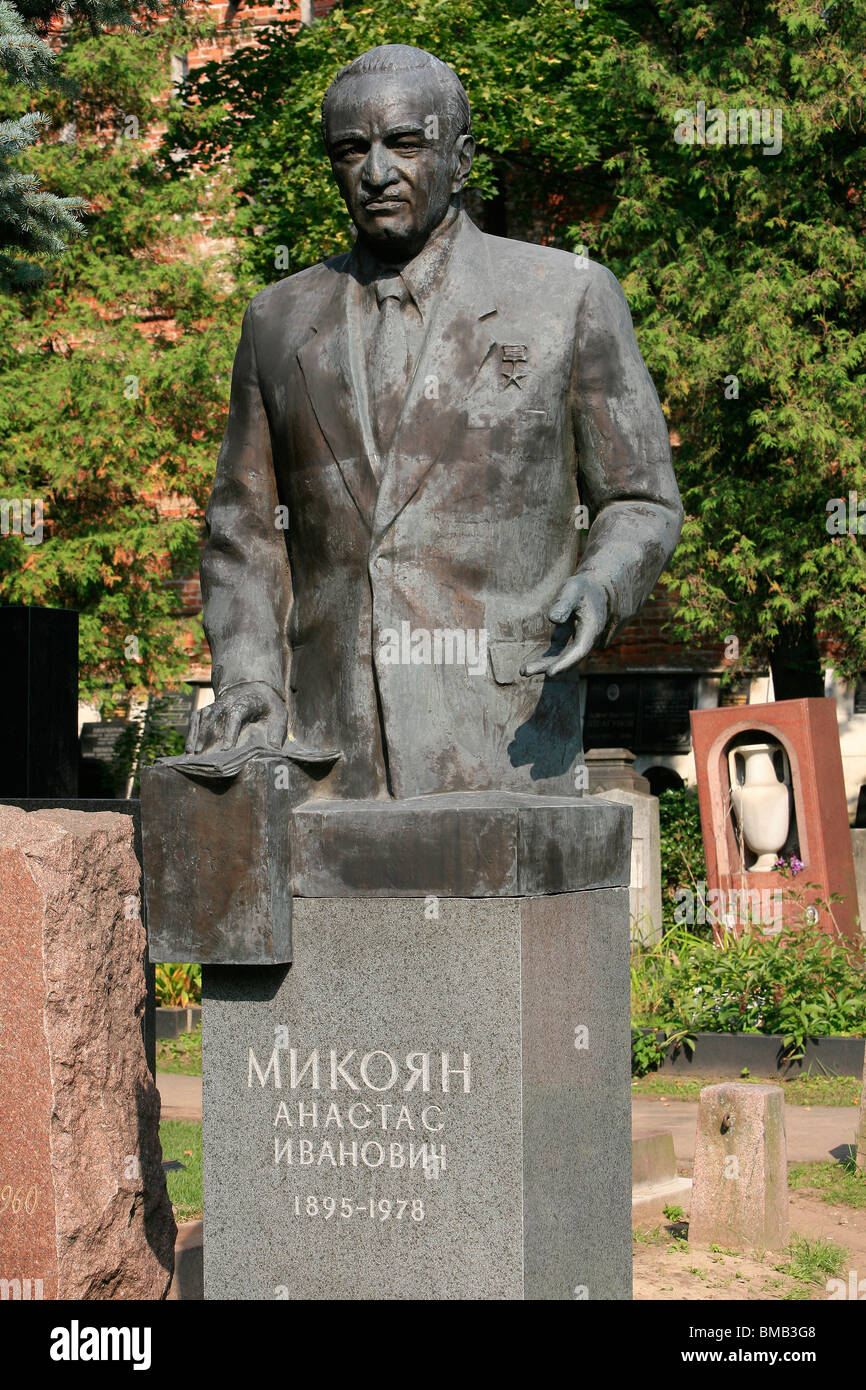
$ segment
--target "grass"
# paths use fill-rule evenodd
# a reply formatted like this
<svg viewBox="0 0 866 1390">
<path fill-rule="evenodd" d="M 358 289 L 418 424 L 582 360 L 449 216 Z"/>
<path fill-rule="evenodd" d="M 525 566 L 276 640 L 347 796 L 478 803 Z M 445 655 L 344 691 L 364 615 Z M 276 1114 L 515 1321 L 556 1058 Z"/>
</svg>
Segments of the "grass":
<svg viewBox="0 0 866 1390">
<path fill-rule="evenodd" d="M 156 1049 L 156 1071 L 187 1075 L 201 1075 L 202 1067 L 202 1046 L 201 1023 L 193 1031 L 183 1033 L 174 1039 L 158 1039 Z"/>
<path fill-rule="evenodd" d="M 783 1259 L 772 1263 L 767 1253 L 759 1250 L 744 1253 L 742 1257 L 767 1268 L 767 1278 L 763 1282 L 764 1289 L 782 1289 L 784 1300 L 808 1301 L 815 1298 L 819 1289 L 824 1291 L 830 1278 L 838 1278 L 846 1269 L 849 1253 L 846 1248 L 825 1237 L 807 1238 L 794 1233 L 786 1247 Z M 666 1226 L 658 1225 L 651 1229 L 637 1228 L 632 1232 L 634 1246 L 666 1246 L 670 1251 L 689 1252 L 686 1223 L 679 1222 Z M 723 1256 L 737 1258 L 739 1252 L 712 1244 L 709 1248 L 715 1264 L 721 1264 Z M 708 1271 L 695 1265 L 685 1267 L 692 1276 L 706 1282 Z M 750 1285 L 754 1277 L 733 1269 L 733 1278 Z M 771 1270 L 793 1281 L 786 1289 L 782 1279 L 769 1277 Z M 831 1167 L 835 1165 L 801 1165 L 805 1167 Z"/>
<path fill-rule="evenodd" d="M 164 1161 L 174 1160 L 184 1165 L 183 1169 L 169 1170 L 166 1174 L 168 1192 L 177 1222 L 196 1220 L 202 1218 L 202 1127 L 200 1122 L 175 1120 L 165 1120 L 160 1123 L 160 1137 Z"/>
<path fill-rule="evenodd" d="M 682 1220 L 674 1219 L 666 1225 L 659 1224 L 653 1227 L 634 1226 L 632 1232 L 633 1241 L 634 1245 L 667 1245 L 679 1250 L 687 1249 L 687 1239 L 688 1223 Z"/>
<path fill-rule="evenodd" d="M 825 1287 L 830 1278 L 837 1277 L 845 1270 L 848 1251 L 835 1242 L 824 1237 L 808 1238 L 794 1234 L 787 1248 L 787 1260 L 774 1266 L 777 1270 L 795 1280 L 802 1286 L 808 1286 L 799 1291 L 793 1288 L 786 1296 L 790 1298 L 811 1297 L 812 1286 Z"/>
<path fill-rule="evenodd" d="M 670 1239 L 670 1229 L 664 1229 L 660 1224 L 654 1227 L 634 1227 L 632 1231 L 633 1243 L 637 1245 L 658 1245 L 667 1244 Z"/>
<path fill-rule="evenodd" d="M 866 1173 L 857 1167 L 855 1162 L 850 1158 L 846 1160 L 805 1163 L 792 1165 L 789 1171 L 788 1184 L 791 1189 L 809 1188 L 820 1192 L 823 1201 L 835 1205 L 844 1205 L 856 1208 L 866 1207 Z"/>
<path fill-rule="evenodd" d="M 759 1084 L 780 1085 L 783 1089 L 786 1103 L 801 1106 L 823 1105 L 842 1106 L 856 1106 L 860 1104 L 861 1078 L 823 1074 L 807 1074 L 784 1080 L 777 1077 L 755 1077 L 750 1075 L 726 1079 Z M 696 1076 L 680 1077 L 659 1072 L 632 1079 L 632 1095 L 666 1096 L 686 1100 L 698 1100 L 702 1087 L 718 1083 L 721 1078 Z"/>
</svg>

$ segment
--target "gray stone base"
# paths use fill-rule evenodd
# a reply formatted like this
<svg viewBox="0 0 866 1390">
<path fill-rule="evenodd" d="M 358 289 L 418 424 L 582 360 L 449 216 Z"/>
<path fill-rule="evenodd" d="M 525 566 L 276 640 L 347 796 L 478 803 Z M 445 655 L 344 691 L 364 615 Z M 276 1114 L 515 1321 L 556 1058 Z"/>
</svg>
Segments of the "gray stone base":
<svg viewBox="0 0 866 1390">
<path fill-rule="evenodd" d="M 687 1210 L 691 1200 L 692 1180 L 677 1174 L 673 1134 L 668 1131 L 649 1131 L 632 1136 L 632 1223 L 636 1225 L 662 1217 L 666 1207 L 682 1206 Z"/>
<path fill-rule="evenodd" d="M 626 1299 L 631 1297 L 631 1181 L 628 891 L 622 887 L 541 897 L 301 899 L 294 902 L 294 961 L 292 967 L 205 966 L 203 990 L 205 1293 L 207 1299 Z"/>
</svg>

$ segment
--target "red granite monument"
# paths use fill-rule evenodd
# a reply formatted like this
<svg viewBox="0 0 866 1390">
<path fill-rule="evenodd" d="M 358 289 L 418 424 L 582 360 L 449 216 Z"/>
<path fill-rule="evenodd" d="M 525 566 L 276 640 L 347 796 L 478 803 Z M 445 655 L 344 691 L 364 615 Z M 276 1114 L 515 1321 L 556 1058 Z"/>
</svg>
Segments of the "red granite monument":
<svg viewBox="0 0 866 1390">
<path fill-rule="evenodd" d="M 814 698 L 690 712 L 707 873 L 708 904 L 720 921 L 718 932 L 724 931 L 724 919 L 736 931 L 748 920 L 759 921 L 768 932 L 803 920 L 803 911 L 825 930 L 859 938 L 857 896 L 835 704 L 831 699 Z"/>
<path fill-rule="evenodd" d="M 128 815 L 58 809 L 31 811 L 0 805 L 0 1016 L 3 1022 L 0 1088 L 0 1300 L 157 1299 L 164 1298 L 172 1273 L 175 1226 L 162 1168 L 158 1133 L 159 1097 L 146 1061 L 140 1021 L 145 1002 L 144 931 L 139 909 L 139 867 L 133 849 L 133 823 Z"/>
</svg>

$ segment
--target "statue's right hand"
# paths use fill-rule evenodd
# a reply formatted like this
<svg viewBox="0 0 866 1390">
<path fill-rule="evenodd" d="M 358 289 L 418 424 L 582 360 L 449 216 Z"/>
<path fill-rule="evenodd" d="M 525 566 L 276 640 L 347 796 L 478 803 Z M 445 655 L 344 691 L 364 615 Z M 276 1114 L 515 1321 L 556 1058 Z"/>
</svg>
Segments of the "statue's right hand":
<svg viewBox="0 0 866 1390">
<path fill-rule="evenodd" d="M 281 748 L 286 738 L 288 718 L 285 703 L 270 686 L 258 681 L 232 687 L 218 696 L 212 704 L 196 711 L 192 714 L 186 745 L 186 753 L 195 754 L 214 749 L 227 750 L 235 746 L 242 731 L 251 725 L 259 725 L 261 735 L 268 746 Z"/>
</svg>

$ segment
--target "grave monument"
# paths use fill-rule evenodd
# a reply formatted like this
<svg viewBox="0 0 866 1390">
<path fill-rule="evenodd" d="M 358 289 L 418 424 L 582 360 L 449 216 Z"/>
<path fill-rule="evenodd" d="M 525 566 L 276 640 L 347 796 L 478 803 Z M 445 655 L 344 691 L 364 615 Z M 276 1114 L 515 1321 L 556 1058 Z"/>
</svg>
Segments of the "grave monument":
<svg viewBox="0 0 866 1390">
<path fill-rule="evenodd" d="M 134 816 L 91 809 L 94 803 L 78 802 L 77 808 L 0 806 L 0 1011 L 3 1066 L 0 1081 L 0 1300 L 127 1300 L 164 1298 L 173 1268 L 175 1225 L 162 1167 L 158 1130 L 159 1097 L 146 1057 L 142 1026 L 146 989 L 144 966 L 145 931 L 141 916 Z"/>
<path fill-rule="evenodd" d="M 738 932 L 748 920 L 772 932 L 807 921 L 827 932 L 859 939 L 859 908 L 835 703 L 829 698 L 809 698 L 723 709 L 692 711 L 691 717 L 708 889 L 720 905 L 714 930 L 718 938 L 727 926 Z"/>
<path fill-rule="evenodd" d="M 665 423 L 616 278 L 587 258 L 482 234 L 460 206 L 474 151 L 467 95 L 452 69 L 425 51 L 396 45 L 369 50 L 339 73 L 323 98 L 322 136 L 357 235 L 353 250 L 271 285 L 247 309 L 234 369 L 229 419 L 210 506 L 201 578 L 216 700 L 193 716 L 186 757 L 165 760 L 142 777 L 144 848 L 152 958 L 203 961 L 205 1298 L 626 1298 L 630 1296 L 629 885 L 630 810 L 585 791 L 577 664 L 640 609 L 675 546 L 682 518 Z"/>
</svg>

